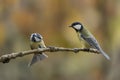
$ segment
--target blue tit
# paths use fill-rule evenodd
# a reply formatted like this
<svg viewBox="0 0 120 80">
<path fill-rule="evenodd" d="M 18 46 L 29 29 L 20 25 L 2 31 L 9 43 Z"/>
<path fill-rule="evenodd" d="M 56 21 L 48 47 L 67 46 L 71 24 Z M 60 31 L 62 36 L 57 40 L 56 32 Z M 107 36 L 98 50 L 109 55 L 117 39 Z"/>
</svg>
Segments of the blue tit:
<svg viewBox="0 0 120 80">
<path fill-rule="evenodd" d="M 110 60 L 110 57 L 104 52 L 95 38 L 80 22 L 75 22 L 73 23 L 68 27 L 72 27 L 77 33 L 80 40 L 81 39 L 85 41 L 87 43 L 92 47 L 98 50 L 106 59 Z"/>
<path fill-rule="evenodd" d="M 46 47 L 44 43 L 43 38 L 39 33 L 33 33 L 32 35 L 31 33 L 30 41 L 30 45 L 31 49 L 43 48 L 47 48 Z M 48 57 L 47 55 L 42 52 L 41 51 L 38 55 L 38 53 L 34 53 L 34 55 L 31 61 L 28 65 L 29 66 L 30 66 L 37 62 L 38 61 L 40 61 Z"/>
</svg>

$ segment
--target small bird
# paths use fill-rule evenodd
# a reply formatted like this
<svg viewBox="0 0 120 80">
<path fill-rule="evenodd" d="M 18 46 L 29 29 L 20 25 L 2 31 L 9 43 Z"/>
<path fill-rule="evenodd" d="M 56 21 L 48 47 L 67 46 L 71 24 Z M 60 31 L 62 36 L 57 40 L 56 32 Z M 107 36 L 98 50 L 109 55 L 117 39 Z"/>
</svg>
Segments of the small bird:
<svg viewBox="0 0 120 80">
<path fill-rule="evenodd" d="M 38 33 L 33 33 L 32 35 L 31 33 L 30 41 L 30 45 L 31 49 L 45 48 L 46 48 L 45 43 L 44 45 L 43 37 Z M 35 63 L 40 60 L 40 61 L 48 57 L 47 55 L 42 52 L 38 53 L 34 53 L 34 55 L 31 61 L 28 65 L 29 67 Z"/>
<path fill-rule="evenodd" d="M 72 27 L 77 33 L 80 40 L 82 39 L 86 42 L 92 47 L 98 50 L 106 59 L 110 60 L 110 57 L 104 52 L 95 38 L 80 22 L 75 22 L 73 23 L 68 27 Z"/>
</svg>

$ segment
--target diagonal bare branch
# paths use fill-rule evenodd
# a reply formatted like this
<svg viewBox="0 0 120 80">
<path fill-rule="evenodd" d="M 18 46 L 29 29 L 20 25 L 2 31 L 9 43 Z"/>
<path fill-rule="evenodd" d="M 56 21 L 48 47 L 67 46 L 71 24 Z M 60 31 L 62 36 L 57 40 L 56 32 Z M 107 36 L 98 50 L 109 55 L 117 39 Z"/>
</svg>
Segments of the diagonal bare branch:
<svg viewBox="0 0 120 80">
<path fill-rule="evenodd" d="M 48 47 L 46 48 L 42 48 L 31 50 L 23 51 L 9 54 L 7 54 L 0 56 L 0 62 L 4 63 L 8 63 L 11 59 L 14 59 L 18 57 L 22 57 L 26 55 L 33 54 L 36 52 L 39 52 L 37 53 L 42 52 L 66 52 L 64 51 L 68 52 L 72 52 L 77 53 L 81 51 L 84 52 L 95 53 L 99 54 L 99 51 L 95 50 L 97 49 L 88 48 L 90 49 L 86 48 L 71 48 L 57 47 Z"/>
</svg>

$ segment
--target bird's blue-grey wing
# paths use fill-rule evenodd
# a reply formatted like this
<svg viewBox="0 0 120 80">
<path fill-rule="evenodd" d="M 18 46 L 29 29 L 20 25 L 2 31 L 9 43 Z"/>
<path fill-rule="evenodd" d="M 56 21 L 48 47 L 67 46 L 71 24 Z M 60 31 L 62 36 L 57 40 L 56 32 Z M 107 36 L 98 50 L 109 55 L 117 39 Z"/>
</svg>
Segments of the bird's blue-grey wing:
<svg viewBox="0 0 120 80">
<path fill-rule="evenodd" d="M 81 36 L 89 45 L 98 50 L 100 50 L 101 49 L 97 41 L 93 36 L 89 37 L 84 37 L 86 36 L 82 35 Z"/>
<path fill-rule="evenodd" d="M 110 58 L 101 48 L 97 41 L 93 36 L 87 37 L 86 37 L 82 35 L 80 36 L 91 46 L 99 51 L 100 51 L 101 55 L 102 53 L 104 57 L 105 56 L 109 61 L 110 59 Z"/>
<path fill-rule="evenodd" d="M 48 57 L 47 55 L 41 52 L 37 53 L 35 53 L 32 59 L 28 65 L 28 67 L 29 67 L 38 61 L 40 61 Z M 38 47 L 41 48 L 41 46 Z"/>
</svg>

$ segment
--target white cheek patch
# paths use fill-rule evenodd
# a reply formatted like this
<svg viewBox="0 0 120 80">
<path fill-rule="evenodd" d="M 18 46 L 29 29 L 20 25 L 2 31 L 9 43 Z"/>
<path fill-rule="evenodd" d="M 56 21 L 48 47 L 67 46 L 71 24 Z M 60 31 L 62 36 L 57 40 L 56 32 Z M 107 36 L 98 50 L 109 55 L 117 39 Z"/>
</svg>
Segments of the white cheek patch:
<svg viewBox="0 0 120 80">
<path fill-rule="evenodd" d="M 35 36 L 35 41 L 40 41 L 40 39 L 36 37 Z"/>
<path fill-rule="evenodd" d="M 81 25 L 75 25 L 74 28 L 78 30 L 82 29 L 81 28 Z"/>
</svg>

